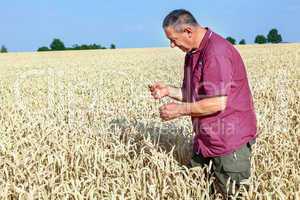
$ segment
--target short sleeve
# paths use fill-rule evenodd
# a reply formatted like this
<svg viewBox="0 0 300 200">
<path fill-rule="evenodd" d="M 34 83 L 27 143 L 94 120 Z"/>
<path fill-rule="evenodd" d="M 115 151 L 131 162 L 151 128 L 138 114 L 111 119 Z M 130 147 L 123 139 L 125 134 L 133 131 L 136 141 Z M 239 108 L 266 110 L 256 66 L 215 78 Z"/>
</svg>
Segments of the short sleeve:
<svg viewBox="0 0 300 200">
<path fill-rule="evenodd" d="M 231 62 L 229 58 L 224 56 L 219 56 L 215 55 L 217 56 L 211 56 L 207 58 L 204 64 L 203 73 L 203 80 L 204 88 L 206 95 L 210 97 L 215 96 L 228 96 L 233 83 L 232 78 L 233 80 L 233 67 Z"/>
</svg>

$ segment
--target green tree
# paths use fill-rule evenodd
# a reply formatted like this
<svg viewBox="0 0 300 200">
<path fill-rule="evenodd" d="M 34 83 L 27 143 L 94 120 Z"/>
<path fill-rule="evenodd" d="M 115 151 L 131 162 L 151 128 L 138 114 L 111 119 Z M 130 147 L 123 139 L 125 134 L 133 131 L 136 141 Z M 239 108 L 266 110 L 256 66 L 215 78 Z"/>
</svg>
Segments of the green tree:
<svg viewBox="0 0 300 200">
<path fill-rule="evenodd" d="M 267 43 L 267 38 L 263 35 L 257 35 L 255 39 L 255 43 L 259 44 L 263 44 Z"/>
<path fill-rule="evenodd" d="M 245 39 L 243 39 L 238 43 L 241 45 L 245 45 L 246 43 Z"/>
<path fill-rule="evenodd" d="M 74 50 L 80 50 L 80 45 L 76 44 L 74 44 L 71 49 Z"/>
<path fill-rule="evenodd" d="M 7 53 L 8 52 L 7 48 L 3 45 L 2 44 L 0 52 L 3 53 Z"/>
<path fill-rule="evenodd" d="M 236 40 L 232 37 L 231 38 L 230 36 L 225 39 L 228 40 L 231 44 L 235 45 L 236 44 Z"/>
<path fill-rule="evenodd" d="M 279 34 L 277 29 L 273 28 L 275 29 L 270 30 L 267 36 L 267 38 L 268 42 L 273 43 L 278 43 L 282 42 L 282 38 L 280 34 Z"/>
<path fill-rule="evenodd" d="M 80 48 L 81 50 L 85 50 L 89 49 L 89 46 L 85 44 L 81 45 Z"/>
<path fill-rule="evenodd" d="M 116 49 L 116 45 L 115 44 L 111 44 L 110 47 L 110 49 Z"/>
<path fill-rule="evenodd" d="M 59 39 L 55 38 L 52 42 L 50 46 L 51 50 L 58 51 L 65 50 L 66 48 L 63 42 Z"/>
<path fill-rule="evenodd" d="M 89 46 L 91 46 L 91 49 L 101 49 L 101 45 L 93 44 Z"/>
<path fill-rule="evenodd" d="M 50 51 L 50 49 L 48 47 L 44 46 L 39 48 L 38 49 L 37 51 L 39 52 L 44 51 Z"/>
<path fill-rule="evenodd" d="M 84 50 L 99 49 L 105 49 L 105 47 L 103 47 L 100 45 L 93 43 L 95 44 L 84 44 L 80 45 L 76 44 L 72 46 L 73 47 L 68 49 L 75 50 Z"/>
</svg>

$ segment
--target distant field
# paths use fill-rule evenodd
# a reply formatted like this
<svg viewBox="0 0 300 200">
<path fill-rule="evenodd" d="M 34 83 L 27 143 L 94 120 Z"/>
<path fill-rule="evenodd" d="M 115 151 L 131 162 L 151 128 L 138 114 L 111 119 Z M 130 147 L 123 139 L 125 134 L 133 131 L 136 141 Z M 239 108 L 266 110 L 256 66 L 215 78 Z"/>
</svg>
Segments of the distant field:
<svg viewBox="0 0 300 200">
<path fill-rule="evenodd" d="M 171 100 L 155 101 L 150 98 L 147 85 L 159 80 L 177 86 L 181 86 L 184 54 L 174 49 L 124 49 L 110 50 L 0 54 L 0 199 L 153 199 L 207 199 L 209 182 L 204 176 L 203 169 L 197 168 L 189 170 L 183 166 L 189 159 L 191 148 L 192 130 L 189 118 L 183 118 L 163 124 L 159 119 L 158 110 L 159 106 Z M 245 195 L 245 199 L 300 199 L 300 91 L 300 45 L 292 44 L 284 45 L 244 46 L 238 47 L 246 64 L 254 98 L 259 125 L 259 138 L 255 147 L 252 161 L 253 173 L 250 192 Z"/>
</svg>

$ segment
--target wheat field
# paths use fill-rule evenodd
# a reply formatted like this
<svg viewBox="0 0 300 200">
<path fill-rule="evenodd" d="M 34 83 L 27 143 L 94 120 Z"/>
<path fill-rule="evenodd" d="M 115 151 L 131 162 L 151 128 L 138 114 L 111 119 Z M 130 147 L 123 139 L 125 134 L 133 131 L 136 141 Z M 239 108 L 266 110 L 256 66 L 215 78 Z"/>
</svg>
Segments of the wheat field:
<svg viewBox="0 0 300 200">
<path fill-rule="evenodd" d="M 0 199 L 212 199 L 208 194 L 208 188 L 213 181 L 204 176 L 205 169 L 199 168 L 187 169 L 186 165 L 191 155 L 192 126 L 188 117 L 162 123 L 158 113 L 158 107 L 172 100 L 168 99 L 156 101 L 150 97 L 147 85 L 156 81 L 161 81 L 176 86 L 181 86 L 183 74 L 183 62 L 184 54 L 177 50 L 166 48 L 154 48 L 152 49 L 130 49 L 29 53 L 16 53 L 0 54 Z M 300 199 L 300 91 L 300 44 L 284 44 L 283 45 L 237 46 L 247 66 L 249 80 L 254 98 L 260 134 L 255 145 L 252 160 L 252 173 L 250 189 L 243 194 L 245 199 Z"/>
</svg>

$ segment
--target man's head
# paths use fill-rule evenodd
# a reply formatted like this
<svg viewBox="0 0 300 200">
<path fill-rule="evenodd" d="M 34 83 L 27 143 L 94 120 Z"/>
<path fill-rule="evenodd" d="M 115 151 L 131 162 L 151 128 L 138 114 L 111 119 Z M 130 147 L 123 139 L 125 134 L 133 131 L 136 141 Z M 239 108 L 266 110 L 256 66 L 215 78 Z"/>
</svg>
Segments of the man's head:
<svg viewBox="0 0 300 200">
<path fill-rule="evenodd" d="M 173 48 L 177 46 L 179 48 L 184 52 L 188 52 L 195 48 L 195 43 L 197 40 L 197 36 L 200 26 L 192 14 L 188 11 L 183 9 L 178 9 L 180 10 L 175 10 L 168 14 L 165 18 L 163 22 L 163 28 L 167 37 L 170 41 L 170 46 Z"/>
</svg>

